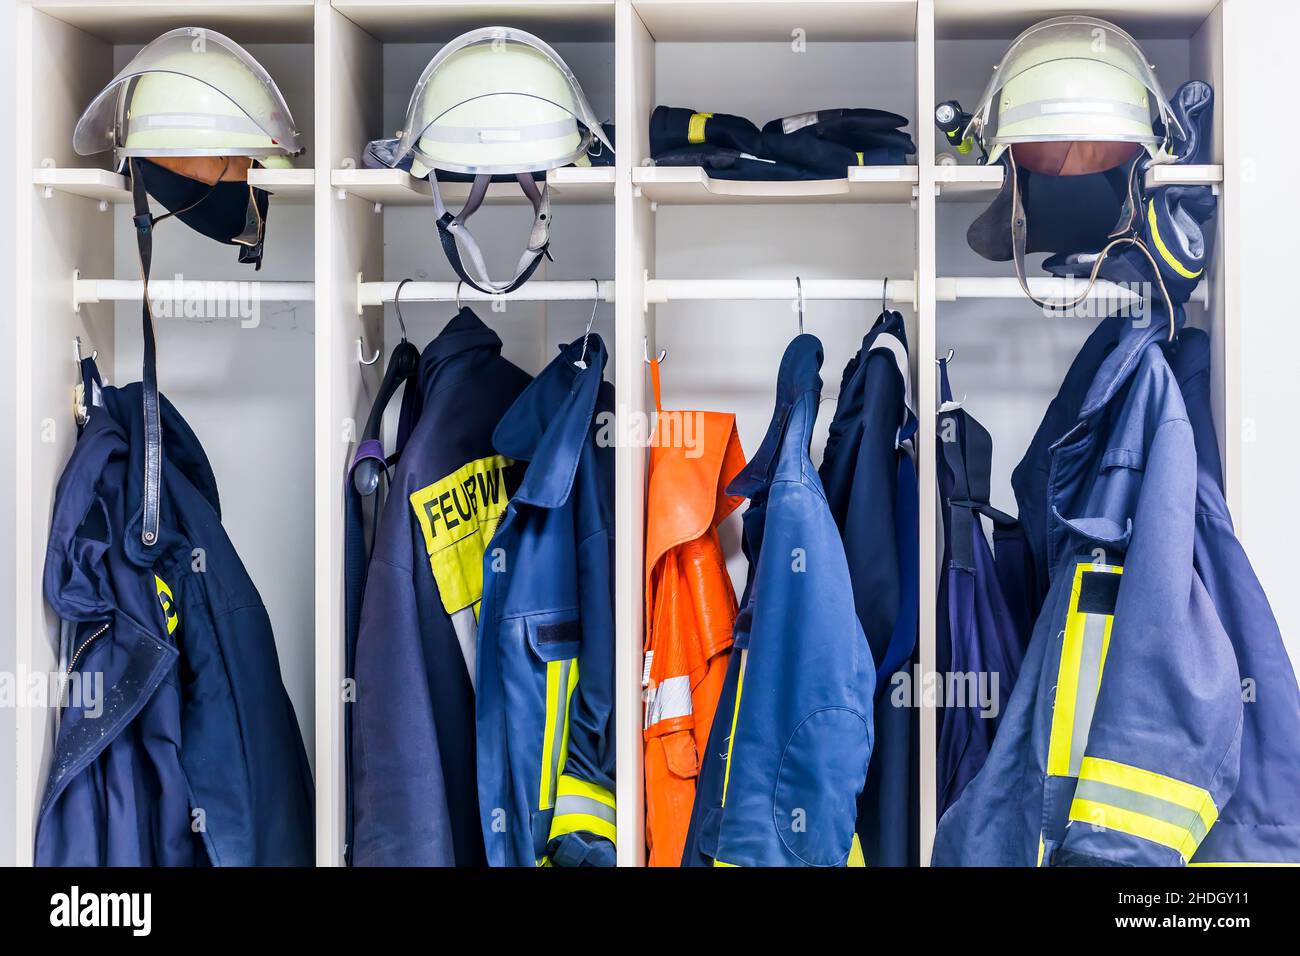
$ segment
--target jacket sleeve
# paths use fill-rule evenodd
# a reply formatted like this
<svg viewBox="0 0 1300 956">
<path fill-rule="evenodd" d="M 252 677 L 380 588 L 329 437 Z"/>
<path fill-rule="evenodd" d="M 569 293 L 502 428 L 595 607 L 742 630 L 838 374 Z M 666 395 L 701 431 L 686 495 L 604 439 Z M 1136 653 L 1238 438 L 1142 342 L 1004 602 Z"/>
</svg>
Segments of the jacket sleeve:
<svg viewBox="0 0 1300 956">
<path fill-rule="evenodd" d="M 447 866 L 455 864 L 445 785 L 422 646 L 420 623 L 412 570 L 380 558 L 382 539 L 368 572 L 357 647 L 353 750 L 355 816 L 353 859 L 356 866 Z"/>
<path fill-rule="evenodd" d="M 614 786 L 615 758 L 614 723 L 614 674 L 613 537 L 604 528 L 586 537 L 578 546 L 578 582 L 582 631 L 577 670 L 577 683 L 569 702 L 567 751 L 556 789 L 556 800 L 547 843 L 547 856 L 555 866 L 615 866 L 616 820 Z"/>
<path fill-rule="evenodd" d="M 1052 859 L 1054 865 L 1176 866 L 1190 859 L 1236 787 L 1243 708 L 1239 675 L 1234 651 L 1193 564 L 1196 458 L 1190 426 L 1181 418 L 1158 427 L 1144 462 L 1120 461 L 1112 467 L 1125 474 L 1139 468 L 1142 486 L 1132 523 L 1133 533 L 1119 573 L 1117 589 L 1107 605 L 1109 588 L 1090 589 L 1078 571 L 1065 634 L 1091 627 L 1102 633 L 1101 682 L 1086 745 L 1071 775 L 1077 776 L 1063 843 Z M 1060 682 L 1057 693 L 1058 710 L 1067 681 Z"/>
</svg>

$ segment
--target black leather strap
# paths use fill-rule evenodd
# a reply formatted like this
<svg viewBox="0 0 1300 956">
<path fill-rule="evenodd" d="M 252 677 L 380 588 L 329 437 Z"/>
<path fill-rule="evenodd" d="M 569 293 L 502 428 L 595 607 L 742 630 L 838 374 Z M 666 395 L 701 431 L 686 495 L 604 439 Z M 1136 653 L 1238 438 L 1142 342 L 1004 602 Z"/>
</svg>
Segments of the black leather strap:
<svg viewBox="0 0 1300 956">
<path fill-rule="evenodd" d="M 142 396 L 145 439 L 143 498 L 141 541 L 145 547 L 153 547 L 159 538 L 162 458 L 162 442 L 156 366 L 156 348 L 148 285 L 151 266 L 153 217 L 149 210 L 147 195 L 137 160 L 130 160 L 135 228 L 143 283 L 142 328 L 143 353 Z"/>
</svg>

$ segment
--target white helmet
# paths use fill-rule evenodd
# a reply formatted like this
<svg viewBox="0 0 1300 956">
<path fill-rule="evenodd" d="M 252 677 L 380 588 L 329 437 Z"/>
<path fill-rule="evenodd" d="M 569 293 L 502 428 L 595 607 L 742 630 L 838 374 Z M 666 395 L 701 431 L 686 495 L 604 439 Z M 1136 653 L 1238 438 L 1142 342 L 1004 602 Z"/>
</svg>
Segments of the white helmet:
<svg viewBox="0 0 1300 956">
<path fill-rule="evenodd" d="M 434 194 L 440 237 L 450 262 L 460 278 L 482 292 L 497 293 L 512 291 L 528 279 L 546 253 L 549 241 L 550 207 L 545 185 L 540 190 L 531 174 L 575 163 L 596 140 L 613 150 L 571 70 L 549 45 L 527 32 L 505 27 L 489 27 L 468 32 L 445 45 L 425 68 L 412 94 L 405 123 L 392 158 L 394 166 L 409 156 L 412 176 L 429 179 Z M 535 217 L 529 241 L 513 278 L 502 283 L 489 280 L 482 254 L 465 224 L 479 206 L 494 175 L 513 175 L 534 207 Z M 435 170 L 474 176 L 474 184 L 464 209 L 454 217 L 444 208 Z M 478 281 L 466 273 L 455 241 L 460 238 L 471 255 Z"/>
<path fill-rule="evenodd" d="M 85 156 L 113 148 L 119 156 L 246 156 L 262 158 L 293 156 L 303 151 L 289 109 L 271 77 L 242 47 L 223 35 L 201 28 L 189 27 L 168 31 L 143 48 L 92 101 L 79 120 L 73 136 L 74 150 Z"/>
<path fill-rule="evenodd" d="M 100 92 L 82 114 L 73 134 L 73 149 L 85 156 L 113 148 L 119 161 L 131 168 L 133 188 L 141 188 L 190 226 L 213 239 L 241 246 L 241 261 L 260 264 L 269 194 L 246 186 L 248 168 L 255 162 L 264 166 L 284 166 L 303 149 L 290 112 L 274 81 L 254 58 L 228 37 L 203 28 L 189 27 L 168 31 L 144 47 Z"/>
<path fill-rule="evenodd" d="M 1119 165 L 1145 148 L 1153 158 L 1162 158 L 1170 134 L 1182 132 L 1148 60 L 1132 37 L 1113 23 L 1087 16 L 1061 16 L 1042 21 L 1018 36 L 999 63 L 975 111 L 967 134 L 976 135 L 990 152 L 988 163 L 996 163 L 1004 151 L 1011 147 L 1021 165 L 1039 172 L 1077 174 L 1101 171 Z M 1155 129 L 1156 118 L 1165 130 L 1163 137 Z"/>
</svg>

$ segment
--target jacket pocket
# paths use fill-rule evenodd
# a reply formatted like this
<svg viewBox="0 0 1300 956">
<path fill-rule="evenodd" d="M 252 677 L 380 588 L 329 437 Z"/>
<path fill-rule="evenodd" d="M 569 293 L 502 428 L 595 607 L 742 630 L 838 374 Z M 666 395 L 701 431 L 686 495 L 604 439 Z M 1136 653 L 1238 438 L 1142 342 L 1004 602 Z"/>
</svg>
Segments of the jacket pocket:
<svg viewBox="0 0 1300 956">
<path fill-rule="evenodd" d="M 527 620 L 527 638 L 531 650 L 538 660 L 546 664 L 575 659 L 578 655 L 581 641 L 581 624 L 575 609 L 543 615 L 530 616 Z"/>
<path fill-rule="evenodd" d="M 871 743 L 869 722 L 861 714 L 847 708 L 827 708 L 810 713 L 795 729 L 785 745 L 777 775 L 773 810 L 775 827 L 786 849 L 807 866 L 840 866 L 846 863 L 852 845 L 857 813 L 857 797 L 864 785 Z"/>
</svg>

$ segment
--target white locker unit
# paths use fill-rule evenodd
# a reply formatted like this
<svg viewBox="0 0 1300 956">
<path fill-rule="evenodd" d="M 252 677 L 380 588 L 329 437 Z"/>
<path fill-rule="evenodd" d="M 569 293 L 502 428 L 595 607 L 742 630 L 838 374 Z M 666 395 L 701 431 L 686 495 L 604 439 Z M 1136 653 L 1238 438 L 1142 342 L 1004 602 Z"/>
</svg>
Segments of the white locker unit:
<svg viewBox="0 0 1300 956">
<path fill-rule="evenodd" d="M 403 124 L 412 88 L 440 45 L 473 28 L 512 25 L 545 38 L 573 69 L 599 118 L 614 119 L 614 7 L 613 3 L 437 4 L 373 3 L 364 1 L 317 5 L 317 46 L 330 66 L 319 82 L 326 120 L 317 128 L 317 303 L 329 326 L 317 340 L 317 366 L 324 369 L 317 397 L 317 681 L 317 722 L 330 730 L 317 738 L 318 862 L 341 864 L 343 852 L 343 514 L 340 484 L 383 372 L 383 361 L 367 368 L 357 362 L 359 338 L 367 354 L 397 344 L 401 335 L 392 301 L 397 283 L 406 278 L 416 280 L 402 290 L 401 310 L 412 340 L 422 348 L 454 314 L 458 283 L 438 244 L 429 187 L 401 171 L 358 168 L 366 141 L 396 134 Z M 534 375 L 552 359 L 557 345 L 582 335 L 599 292 L 594 329 L 613 352 L 614 167 L 560 169 L 552 178 L 552 257 L 509 301 L 486 302 L 466 284 L 458 296 L 503 337 L 503 355 Z M 471 225 L 496 279 L 514 269 L 533 214 L 516 183 L 490 186 L 489 199 Z M 449 208 L 460 209 L 467 188 L 443 186 Z"/>
<path fill-rule="evenodd" d="M 139 378 L 139 284 L 127 182 L 110 170 L 111 154 L 76 156 L 70 141 L 79 112 L 141 45 L 174 26 L 203 26 L 230 36 L 259 58 L 283 90 L 307 148 L 292 170 L 256 174 L 273 195 L 263 271 L 236 265 L 234 247 L 220 247 L 171 221 L 160 226 L 154 292 L 207 297 L 198 313 L 158 322 L 160 386 L 195 427 L 217 472 L 226 526 L 271 612 L 284 676 L 315 766 L 317 865 L 341 866 L 344 846 L 344 477 L 390 352 L 402 336 L 392 298 L 404 278 L 401 311 L 409 338 L 422 349 L 456 311 L 457 284 L 437 241 L 430 190 L 401 171 L 362 168 L 366 141 L 397 134 L 415 81 L 441 44 L 477 26 L 514 25 L 546 39 L 573 68 L 598 118 L 615 122 L 616 166 L 560 169 L 551 174 L 553 256 L 519 292 L 492 303 L 462 287 L 459 297 L 502 336 L 505 356 L 535 374 L 589 323 L 607 342 L 618 415 L 629 422 L 654 410 L 645 358 L 662 349 L 664 407 L 735 412 L 745 453 L 756 451 L 772 411 L 778 362 L 799 327 L 796 276 L 803 290 L 803 329 L 824 342 L 823 402 L 812 456 L 819 462 L 842 371 L 885 304 L 906 316 L 919 427 L 921 671 L 933 671 L 940 532 L 935 469 L 936 357 L 954 348 L 953 387 L 995 437 L 994 505 L 1014 512 L 1008 478 L 1093 321 L 1047 317 L 1021 295 L 1010 265 L 985 262 L 967 248 L 965 229 L 997 192 L 999 176 L 964 156 L 953 166 L 931 119 L 936 102 L 956 98 L 971 108 L 1008 43 L 1029 24 L 1063 12 L 1110 18 L 1139 37 L 1169 94 L 1183 79 L 1204 78 L 1216 88 L 1214 164 L 1178 174 L 1220 189 L 1214 262 L 1188 315 L 1215 343 L 1214 393 L 1230 506 L 1241 507 L 1243 377 L 1236 319 L 1240 217 L 1233 201 L 1241 154 L 1223 147 L 1235 129 L 1234 70 L 1227 41 L 1248 15 L 1245 0 L 529 0 L 508 3 L 437 0 L 20 0 L 16 300 L 16 603 L 12 619 L 18 674 L 56 668 L 58 625 L 40 593 L 53 489 L 76 438 L 70 411 L 76 339 L 115 385 Z M 711 181 L 702 170 L 651 166 L 647 123 L 656 104 L 743 115 L 756 122 L 820 108 L 872 106 L 905 115 L 918 149 L 905 166 L 855 167 L 843 181 L 773 183 Z M 615 448 L 618 861 L 624 867 L 644 864 L 641 696 L 646 449 L 623 441 Z M 18 710 L 13 836 L 16 862 L 28 864 L 54 725 L 48 707 Z M 472 224 L 494 274 L 514 269 L 532 214 L 516 184 L 497 184 Z M 936 710 L 921 707 L 920 852 L 927 860 L 935 826 Z M 256 322 L 212 317 L 230 283 L 257 306 Z M 738 593 L 745 577 L 737 514 L 722 529 Z M 466 190 L 450 186 L 444 194 L 457 210 Z M 176 278 L 215 285 L 171 288 Z"/>
<path fill-rule="evenodd" d="M 112 171 L 112 152 L 80 157 L 72 149 L 70 132 L 87 104 L 139 48 L 170 28 L 198 25 L 226 35 L 248 48 L 276 76 L 305 141 L 311 142 L 315 110 L 312 4 L 204 4 L 189 12 L 172 4 L 53 4 L 19 9 L 19 72 L 25 121 L 17 132 L 29 187 L 20 191 L 18 220 L 18 415 L 18 594 L 15 626 L 18 673 L 43 675 L 57 669 L 58 622 L 44 602 L 40 586 L 55 484 L 77 436 L 70 405 L 76 339 L 112 385 L 139 380 L 141 356 L 139 267 L 126 179 Z M 310 154 L 295 159 L 296 169 L 254 174 L 254 182 L 271 190 L 265 263 L 260 273 L 238 264 L 235 246 L 218 246 L 174 220 L 158 225 L 152 273 L 160 389 L 176 404 L 206 445 L 221 494 L 223 521 L 271 615 L 284 682 L 290 693 L 310 753 L 314 736 L 314 613 L 310 577 L 315 529 L 312 506 L 313 273 Z M 34 823 L 52 746 L 53 709 L 28 707 L 18 710 L 15 858 L 19 863 L 31 861 Z"/>
</svg>

